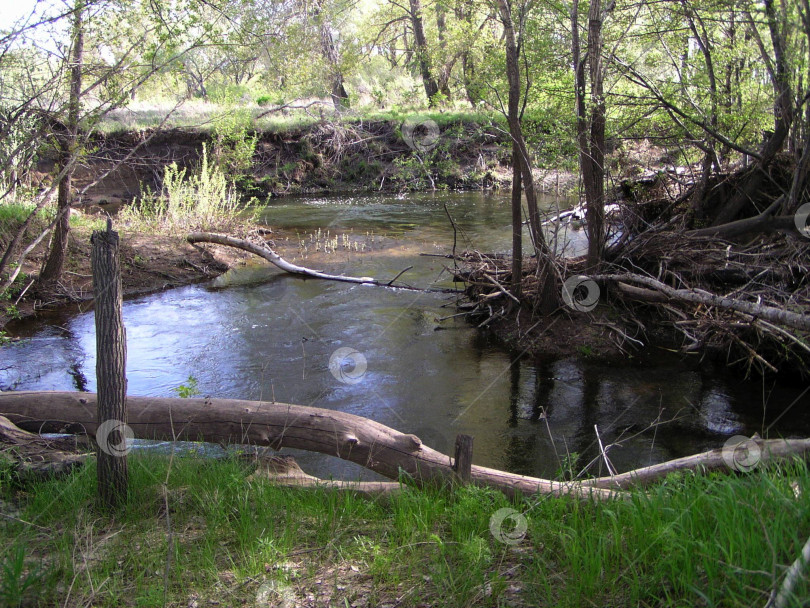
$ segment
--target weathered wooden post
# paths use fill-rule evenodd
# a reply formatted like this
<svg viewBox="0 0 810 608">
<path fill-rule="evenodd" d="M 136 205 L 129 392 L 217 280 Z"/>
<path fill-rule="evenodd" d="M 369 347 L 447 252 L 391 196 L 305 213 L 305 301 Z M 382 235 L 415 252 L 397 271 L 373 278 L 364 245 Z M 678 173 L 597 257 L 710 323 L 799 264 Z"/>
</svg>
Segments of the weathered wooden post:
<svg viewBox="0 0 810 608">
<path fill-rule="evenodd" d="M 122 291 L 119 252 L 119 234 L 112 230 L 112 221 L 108 218 L 106 231 L 94 231 L 91 238 L 92 248 L 91 258 L 95 304 L 97 399 L 97 419 L 99 426 L 96 437 L 99 448 L 97 459 L 97 476 L 99 497 L 102 505 L 113 509 L 126 501 L 128 482 L 127 459 L 127 434 L 126 389 L 126 338 L 122 315 Z"/>
<path fill-rule="evenodd" d="M 469 484 L 471 477 L 472 460 L 473 450 L 473 437 L 465 434 L 460 434 L 456 436 L 455 449 L 455 457 L 453 466 L 457 479 L 463 484 Z"/>
</svg>

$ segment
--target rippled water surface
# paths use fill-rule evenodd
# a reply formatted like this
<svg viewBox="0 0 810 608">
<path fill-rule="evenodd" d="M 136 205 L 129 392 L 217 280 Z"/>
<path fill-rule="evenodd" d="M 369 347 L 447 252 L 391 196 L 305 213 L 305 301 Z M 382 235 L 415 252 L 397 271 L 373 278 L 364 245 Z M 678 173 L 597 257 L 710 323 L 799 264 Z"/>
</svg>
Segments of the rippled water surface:
<svg viewBox="0 0 810 608">
<path fill-rule="evenodd" d="M 194 378 L 201 395 L 274 400 L 350 412 L 417 435 L 436 449 L 451 451 L 455 434 L 464 432 L 475 436 L 475 463 L 533 475 L 553 476 L 569 454 L 578 454 L 580 467 L 597 457 L 596 428 L 604 444 L 620 441 L 608 454 L 619 471 L 721 446 L 733 434 L 810 435 L 809 399 L 803 387 L 738 380 L 721 369 L 657 349 L 630 361 L 591 362 L 586 359 L 534 360 L 504 350 L 459 317 L 440 320 L 456 313 L 454 294 L 417 292 L 294 278 L 269 267 L 258 266 L 234 271 L 212 283 L 186 287 L 125 301 L 124 317 L 127 328 L 129 394 L 174 396 L 173 389 Z M 390 279 L 409 265 L 401 280 L 417 286 L 454 287 L 444 267 L 452 261 L 419 253 L 445 254 L 452 248 L 453 236 L 444 205 L 457 222 L 457 247 L 492 252 L 507 252 L 510 242 L 508 198 L 476 193 L 381 197 L 286 199 L 267 208 L 262 217 L 279 232 L 276 238 L 297 261 L 333 272 Z M 5 390 L 95 390 L 95 343 L 92 311 L 55 314 L 13 329 L 25 339 L 0 349 L 0 389 Z M 357 477 L 361 469 L 324 456 L 298 455 L 307 472 Z M 330 356 L 340 347 L 361 353 L 365 369 L 343 366 L 343 378 L 329 370 Z M 315 250 L 327 233 L 351 244 L 327 255 Z M 578 251 L 584 240 L 576 230 L 567 236 L 569 251 Z"/>
</svg>

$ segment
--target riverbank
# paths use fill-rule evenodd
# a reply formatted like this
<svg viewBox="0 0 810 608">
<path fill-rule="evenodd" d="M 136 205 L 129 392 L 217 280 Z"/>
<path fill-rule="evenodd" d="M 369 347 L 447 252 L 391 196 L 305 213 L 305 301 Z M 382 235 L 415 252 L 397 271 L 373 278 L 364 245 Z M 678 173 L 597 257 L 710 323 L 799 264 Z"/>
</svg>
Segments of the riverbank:
<svg viewBox="0 0 810 608">
<path fill-rule="evenodd" d="M 191 246 L 182 235 L 156 234 L 131 231 L 126 228 L 120 231 L 120 255 L 123 295 L 130 297 L 213 279 L 234 266 L 248 262 L 249 254 L 231 248 L 214 245 L 199 247 Z M 66 267 L 61 280 L 55 288 L 46 293 L 37 293 L 33 281 L 40 268 L 46 254 L 46 243 L 42 243 L 26 258 L 21 273 L 7 297 L 0 305 L 0 331 L 10 323 L 31 317 L 42 311 L 92 301 L 93 295 L 90 256 L 92 231 L 100 227 L 99 220 L 92 220 L 72 227 Z"/>
<path fill-rule="evenodd" d="M 602 503 L 550 497 L 508 500 L 500 493 L 473 487 L 418 491 L 409 489 L 381 500 L 327 490 L 282 488 L 252 475 L 256 467 L 243 460 L 161 456 L 135 452 L 130 455 L 130 498 L 123 510 L 112 517 L 94 506 L 96 472 L 93 460 L 67 477 L 20 486 L 1 473 L 0 561 L 5 572 L 0 589 L 0 601 L 6 605 L 115 606 L 350 606 L 354 607 L 557 606 L 610 605 L 616 607 L 693 605 L 762 606 L 782 584 L 786 568 L 797 558 L 810 531 L 810 473 L 801 459 L 739 475 L 674 475 L 645 492 L 634 492 L 631 500 Z M 798 607 L 810 591 L 807 578 L 799 578 L 794 597 L 784 605 Z"/>
<path fill-rule="evenodd" d="M 430 190 L 481 190 L 509 188 L 511 184 L 511 145 L 508 133 L 497 118 L 484 115 L 447 115 L 440 113 L 425 113 L 386 119 L 334 121 L 326 120 L 300 125 L 292 124 L 284 129 L 246 132 L 240 135 L 241 148 L 234 141 L 224 144 L 209 130 L 186 128 L 132 130 L 94 133 L 90 142 L 93 151 L 76 170 L 74 181 L 77 188 L 88 188 L 78 207 L 100 205 L 108 211 L 130 203 L 146 191 L 160 192 L 166 166 L 175 162 L 180 169 L 194 170 L 200 163 L 204 146 L 210 156 L 218 156 L 227 166 L 236 163 L 235 150 L 243 148 L 237 167 L 231 167 L 232 175 L 242 194 L 262 202 L 270 198 L 300 194 L 313 195 L 367 192 L 406 192 Z M 577 172 L 560 166 L 561 159 L 553 155 L 535 169 L 537 188 L 544 192 L 564 194 L 578 188 Z M 42 187 L 49 183 L 58 159 L 44 152 L 33 175 L 33 186 Z"/>
</svg>

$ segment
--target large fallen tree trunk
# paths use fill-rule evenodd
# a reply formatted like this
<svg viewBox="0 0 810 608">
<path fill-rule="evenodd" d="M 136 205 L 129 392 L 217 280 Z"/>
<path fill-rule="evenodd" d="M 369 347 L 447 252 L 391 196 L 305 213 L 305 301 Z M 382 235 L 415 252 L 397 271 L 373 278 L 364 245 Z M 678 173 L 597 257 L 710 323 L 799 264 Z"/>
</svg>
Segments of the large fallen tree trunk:
<svg viewBox="0 0 810 608">
<path fill-rule="evenodd" d="M 296 275 L 327 280 L 379 286 L 394 287 L 393 283 L 409 268 L 405 269 L 389 281 L 385 282 L 369 277 L 357 277 L 341 275 L 333 275 L 293 264 L 285 260 L 265 244 L 259 245 L 249 241 L 219 234 L 203 232 L 196 232 L 188 235 L 187 240 L 190 244 L 203 243 L 215 243 L 240 249 L 256 255 L 270 262 L 283 271 Z M 425 290 L 409 286 L 397 285 L 397 289 L 403 289 L 421 291 Z M 455 291 L 453 290 L 440 290 L 444 291 Z"/>
<path fill-rule="evenodd" d="M 419 485 L 434 483 L 451 483 L 456 481 L 453 459 L 423 444 L 417 436 L 400 432 L 365 418 L 341 412 L 289 404 L 228 399 L 195 398 L 189 399 L 128 396 L 128 424 L 136 437 L 144 439 L 203 441 L 218 443 L 270 446 L 274 449 L 295 448 L 331 455 L 356 463 L 391 479 L 399 479 L 403 473 Z M 8 392 L 0 394 L 0 412 L 21 428 L 35 432 L 96 433 L 96 394 L 77 392 Z M 603 499 L 619 496 L 623 493 L 573 482 L 557 482 L 513 474 L 480 466 L 472 466 L 471 483 L 496 488 L 507 493 L 570 495 Z"/>
</svg>

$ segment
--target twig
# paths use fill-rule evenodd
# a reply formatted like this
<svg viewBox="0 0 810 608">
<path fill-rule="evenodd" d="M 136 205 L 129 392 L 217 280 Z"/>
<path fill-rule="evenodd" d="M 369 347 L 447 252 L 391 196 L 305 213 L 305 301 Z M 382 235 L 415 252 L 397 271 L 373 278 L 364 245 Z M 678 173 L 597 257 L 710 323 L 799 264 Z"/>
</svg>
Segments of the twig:
<svg viewBox="0 0 810 608">
<path fill-rule="evenodd" d="M 393 283 L 402 275 L 406 272 L 413 268 L 413 266 L 412 265 L 407 267 L 402 270 L 392 279 L 387 283 L 387 286 L 392 286 Z"/>
<path fill-rule="evenodd" d="M 594 425 L 595 432 L 599 447 L 607 467 L 608 471 L 611 476 L 615 476 L 617 474 L 614 467 L 610 461 L 605 450 L 598 432 L 598 426 Z"/>
<path fill-rule="evenodd" d="M 505 295 L 511 299 L 519 305 L 521 304 L 518 298 L 517 298 L 503 287 L 498 281 L 487 274 L 483 274 L 485 278 L 492 283 Z"/>
<path fill-rule="evenodd" d="M 454 261 L 454 268 L 458 269 L 456 253 L 457 241 L 457 227 L 454 220 L 449 212 L 446 202 L 444 205 L 444 209 L 453 229 L 453 237 L 452 258 Z"/>
<path fill-rule="evenodd" d="M 22 291 L 19 295 L 14 304 L 15 306 L 18 305 L 21 300 L 30 287 L 34 284 L 36 278 L 33 278 L 28 284 Z"/>
</svg>

